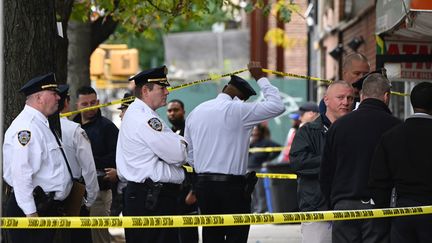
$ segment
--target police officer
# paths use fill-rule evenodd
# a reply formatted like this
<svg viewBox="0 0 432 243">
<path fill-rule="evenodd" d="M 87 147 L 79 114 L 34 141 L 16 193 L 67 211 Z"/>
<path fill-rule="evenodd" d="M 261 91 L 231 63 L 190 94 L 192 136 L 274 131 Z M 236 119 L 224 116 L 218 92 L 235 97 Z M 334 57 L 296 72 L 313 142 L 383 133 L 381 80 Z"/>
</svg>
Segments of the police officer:
<svg viewBox="0 0 432 243">
<path fill-rule="evenodd" d="M 60 118 L 62 139 L 64 150 L 70 166 L 74 179 L 84 182 L 86 187 L 86 196 L 83 204 L 81 208 L 80 216 L 89 216 L 89 209 L 95 201 L 99 191 L 99 187 L 96 174 L 96 170 L 90 141 L 86 133 L 78 123 L 71 121 L 66 117 Z M 71 229 L 73 230 L 63 231 L 62 239 L 67 238 L 65 237 L 71 238 L 71 242 L 77 242 L 81 243 L 92 242 L 91 233 L 91 229 Z M 62 114 L 70 111 L 70 104 L 69 85 L 59 85 L 60 100 L 59 103 L 59 110 Z"/>
<path fill-rule="evenodd" d="M 123 179 L 125 178 L 119 178 L 119 180 L 117 184 L 117 188 L 113 188 L 113 199 L 111 207 L 111 216 L 118 216 L 123 210 L 123 192 L 128 182 Z M 122 104 L 116 109 L 120 110 L 119 118 L 122 120 L 125 113 L 129 106 L 134 100 L 135 98 L 132 99 L 128 101 L 120 103 Z M 126 92 L 123 97 L 123 100 L 127 98 L 132 97 L 132 93 Z"/>
<path fill-rule="evenodd" d="M 14 217 L 61 216 L 59 210 L 64 199 L 68 196 L 72 186 L 72 181 L 67 166 L 55 137 L 50 129 L 47 117 L 56 112 L 58 108 L 58 102 L 60 98 L 58 94 L 58 87 L 53 72 L 35 78 L 26 83 L 20 90 L 27 97 L 25 106 L 21 113 L 17 116 L 5 133 L 3 146 L 4 172 L 3 176 L 6 183 L 10 185 L 13 191 L 7 203 L 5 216 Z M 52 242 L 54 237 L 55 229 L 32 230 L 26 229 L 10 230 L 11 241 L 16 243 L 27 242 Z"/>
<path fill-rule="evenodd" d="M 215 99 L 202 103 L 193 110 L 186 120 L 185 137 L 188 143 L 189 155 L 188 161 L 192 164 L 198 176 L 195 190 L 198 201 L 198 206 L 203 214 L 221 214 L 250 213 L 251 197 L 256 178 L 253 173 L 246 176 L 250 135 L 253 127 L 261 122 L 279 115 L 284 112 L 285 108 L 277 88 L 271 85 L 268 79 L 265 77 L 259 62 L 250 62 L 249 69 L 263 93 L 265 99 L 261 102 L 247 103 L 243 102 L 256 93 L 246 81 L 239 77 L 232 75 L 229 83 Z M 218 243 L 225 242 L 246 243 L 248 238 L 249 226 L 223 227 L 203 227 L 203 243 L 213 242 Z"/>
<path fill-rule="evenodd" d="M 120 107 L 117 108 L 121 111 L 120 112 L 119 116 L 122 121 L 124 114 L 129 106 L 133 101 L 134 100 L 129 100 L 131 101 L 123 102 L 121 103 Z M 132 94 L 131 94 L 127 92 L 126 94 L 125 92 L 123 99 L 124 99 L 128 98 L 132 96 Z"/>
<path fill-rule="evenodd" d="M 62 134 L 62 140 L 67 158 L 72 171 L 73 177 L 78 180 L 83 179 L 86 186 L 86 197 L 84 205 L 88 208 L 95 202 L 99 188 L 97 180 L 95 164 L 94 161 L 90 141 L 85 131 L 81 128 L 80 124 L 70 121 L 66 116 L 60 119 Z M 61 113 L 65 113 L 70 111 L 70 97 L 68 93 L 69 85 L 60 85 L 59 88 L 60 97 L 59 106 Z"/>
<path fill-rule="evenodd" d="M 167 89 L 169 85 L 166 75 L 166 66 L 144 71 L 130 78 L 130 80 L 134 80 L 136 85 L 135 92 L 136 99 L 128 108 L 123 118 L 118 139 L 116 160 L 119 177 L 124 178 L 128 181 L 124 197 L 124 208 L 123 212 L 125 216 L 176 215 L 176 202 L 180 189 L 180 185 L 185 178 L 185 173 L 182 167 L 185 161 L 187 144 L 181 136 L 174 133 L 164 121 L 156 114 L 156 109 L 166 105 L 166 100 L 169 93 Z M 126 242 L 172 243 L 178 242 L 178 229 L 174 228 L 158 229 L 129 229 L 125 229 Z"/>
</svg>

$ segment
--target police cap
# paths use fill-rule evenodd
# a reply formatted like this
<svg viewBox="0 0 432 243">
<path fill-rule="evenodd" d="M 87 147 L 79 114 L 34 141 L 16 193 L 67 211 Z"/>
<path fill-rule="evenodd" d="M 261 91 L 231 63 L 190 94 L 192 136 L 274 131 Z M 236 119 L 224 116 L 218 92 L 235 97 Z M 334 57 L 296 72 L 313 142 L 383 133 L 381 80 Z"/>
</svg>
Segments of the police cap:
<svg viewBox="0 0 432 243">
<path fill-rule="evenodd" d="M 135 100 L 129 100 L 131 101 L 123 102 L 122 102 L 120 107 L 117 108 L 121 110 L 124 109 L 129 107 L 129 105 Z M 127 92 L 126 94 L 125 92 L 123 99 L 127 98 L 132 96 L 133 95 Z"/>
<path fill-rule="evenodd" d="M 49 73 L 42 76 L 39 76 L 34 78 L 29 81 L 23 86 L 22 85 L 21 89 L 18 91 L 24 93 L 25 97 L 35 93 L 40 91 L 47 90 L 59 91 L 58 89 L 58 85 L 56 81 L 55 74 L 53 73 Z"/>
<path fill-rule="evenodd" d="M 233 75 L 232 74 L 231 79 L 228 84 L 230 84 L 237 88 L 240 91 L 248 98 L 253 95 L 256 95 L 256 93 L 254 90 L 247 81 L 235 75 Z"/>
<path fill-rule="evenodd" d="M 58 87 L 59 96 L 62 98 L 60 99 L 62 99 L 66 98 L 69 94 L 69 85 L 67 84 L 60 84 Z"/>
<path fill-rule="evenodd" d="M 316 103 L 312 102 L 307 102 L 303 104 L 302 104 L 297 111 L 292 112 L 289 116 L 291 119 L 295 120 L 299 120 L 302 115 L 306 112 L 311 111 L 318 113 L 320 112 L 320 108 L 319 107 Z"/>
<path fill-rule="evenodd" d="M 141 86 L 147 83 L 153 83 L 158 84 L 162 86 L 170 86 L 169 82 L 168 82 L 166 74 L 167 74 L 167 69 L 165 65 L 163 66 L 151 69 L 145 70 L 129 78 L 129 82 L 130 81 L 134 80 L 136 86 Z"/>
</svg>

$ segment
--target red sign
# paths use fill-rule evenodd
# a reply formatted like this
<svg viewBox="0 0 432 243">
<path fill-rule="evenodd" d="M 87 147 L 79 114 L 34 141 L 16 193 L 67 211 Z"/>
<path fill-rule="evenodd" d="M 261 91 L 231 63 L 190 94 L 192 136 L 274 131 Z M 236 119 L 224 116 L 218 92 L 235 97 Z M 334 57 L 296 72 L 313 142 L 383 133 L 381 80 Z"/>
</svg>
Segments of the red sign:
<svg viewBox="0 0 432 243">
<path fill-rule="evenodd" d="M 387 55 L 432 55 L 432 44 L 423 42 L 396 42 L 386 41 Z M 432 72 L 431 68 L 432 66 L 432 62 L 422 62 L 414 63 L 410 62 L 408 63 L 401 63 L 401 78 L 418 79 L 432 79 Z"/>
</svg>

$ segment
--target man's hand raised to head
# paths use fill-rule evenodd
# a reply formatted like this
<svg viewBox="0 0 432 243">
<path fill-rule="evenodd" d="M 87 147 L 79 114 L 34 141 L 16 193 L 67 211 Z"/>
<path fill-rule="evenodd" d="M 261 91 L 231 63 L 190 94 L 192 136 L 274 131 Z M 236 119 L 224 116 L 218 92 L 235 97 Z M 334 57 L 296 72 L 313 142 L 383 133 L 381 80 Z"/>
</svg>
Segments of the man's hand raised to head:
<svg viewBox="0 0 432 243">
<path fill-rule="evenodd" d="M 264 71 L 263 73 L 262 68 L 260 62 L 255 61 L 251 61 L 248 65 L 248 68 L 251 74 L 256 81 L 265 76 Z"/>
</svg>

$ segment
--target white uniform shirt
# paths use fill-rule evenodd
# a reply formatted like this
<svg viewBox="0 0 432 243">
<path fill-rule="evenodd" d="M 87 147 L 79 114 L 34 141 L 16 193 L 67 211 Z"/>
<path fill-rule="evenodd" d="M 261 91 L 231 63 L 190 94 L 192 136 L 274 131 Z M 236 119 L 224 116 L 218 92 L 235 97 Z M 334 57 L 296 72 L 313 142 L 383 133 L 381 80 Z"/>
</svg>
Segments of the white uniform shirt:
<svg viewBox="0 0 432 243">
<path fill-rule="evenodd" d="M 7 130 L 4 137 L 3 152 L 3 158 L 4 180 L 13 187 L 17 203 L 26 215 L 37 212 L 32 192 L 34 188 L 39 185 L 46 193 L 51 192 L 55 192 L 55 200 L 64 200 L 68 195 L 72 186 L 72 181 L 59 146 L 52 132 L 51 132 L 47 118 L 39 111 L 31 107 L 26 105 L 23 110 L 15 119 Z"/>
<path fill-rule="evenodd" d="M 89 207 L 93 204 L 96 199 L 99 188 L 96 174 L 96 170 L 90 142 L 85 132 L 78 123 L 71 121 L 65 117 L 60 119 L 61 125 L 63 147 L 73 175 L 75 179 L 79 179 L 82 175 L 86 184 L 87 198 L 86 206 Z"/>
<path fill-rule="evenodd" d="M 188 144 L 188 161 L 194 168 L 197 173 L 217 173 L 239 175 L 244 175 L 247 169 L 249 142 L 251 131 L 254 125 L 266 120 L 277 116 L 284 112 L 285 108 L 277 88 L 271 85 L 267 78 L 261 78 L 257 82 L 263 93 L 265 100 L 261 102 L 246 103 L 240 100 L 236 97 L 233 99 L 228 95 L 224 93 L 219 94 L 215 99 L 202 103 L 193 110 L 186 119 L 185 138 Z"/>
<path fill-rule="evenodd" d="M 118 138 L 117 147 L 116 160 L 118 173 L 120 177 L 133 182 L 143 183 L 148 177 L 155 182 L 166 182 L 180 184 L 184 179 L 184 173 L 182 166 L 185 162 L 187 154 L 184 138 L 176 134 L 159 118 L 158 114 L 140 99 L 136 99 L 128 108 L 123 118 Z"/>
</svg>

